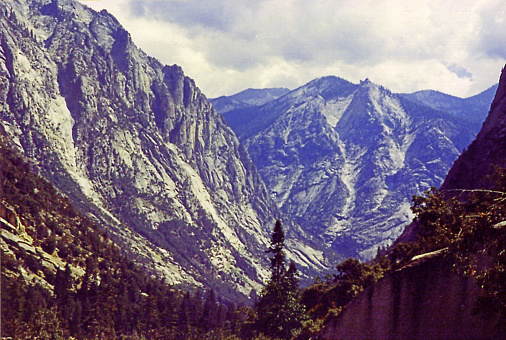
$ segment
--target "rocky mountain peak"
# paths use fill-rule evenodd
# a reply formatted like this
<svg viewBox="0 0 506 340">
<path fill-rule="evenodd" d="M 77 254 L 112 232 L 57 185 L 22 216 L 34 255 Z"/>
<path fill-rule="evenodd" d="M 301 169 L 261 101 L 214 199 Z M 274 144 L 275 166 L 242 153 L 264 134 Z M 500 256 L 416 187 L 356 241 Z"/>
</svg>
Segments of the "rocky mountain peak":
<svg viewBox="0 0 506 340">
<path fill-rule="evenodd" d="M 506 124 L 506 65 L 502 70 L 499 81 L 499 85 L 497 89 L 496 94 L 490 108 L 490 112 L 477 138 L 477 139 L 481 138 L 489 133 L 492 129 L 496 128 L 500 128 Z"/>
<path fill-rule="evenodd" d="M 291 216 L 310 233 L 314 233 L 326 244 L 346 256 L 369 258 L 375 255 L 378 246 L 384 246 L 393 242 L 412 219 L 410 208 L 411 196 L 440 183 L 454 160 L 474 135 L 463 121 L 423 105 L 409 100 L 367 79 L 356 85 L 338 77 L 331 76 L 316 79 L 276 100 L 246 111 L 229 111 L 224 116 L 245 145 L 278 206 L 286 215 Z"/>
<path fill-rule="evenodd" d="M 33 1 L 30 7 L 31 11 L 36 10 L 45 15 L 51 16 L 59 20 L 65 20 L 71 19 L 75 21 L 84 23 L 88 24 L 92 21 L 92 16 L 88 10 L 86 6 L 78 2 L 71 0 L 36 0 L 38 1 Z"/>
<path fill-rule="evenodd" d="M 366 81 L 362 81 L 355 93 L 351 102 L 336 127 L 336 129 L 345 139 L 353 135 L 357 138 L 362 139 L 367 143 L 384 136 L 406 132 L 404 128 L 407 123 L 408 117 L 405 112 L 398 97 L 383 87 L 375 84 L 366 79 Z M 402 131 L 397 130 L 403 129 Z"/>
<path fill-rule="evenodd" d="M 338 100 L 344 96 L 342 95 L 349 95 L 356 90 L 356 85 L 339 77 L 333 76 L 327 76 L 315 79 L 293 91 L 288 96 L 288 97 L 296 100 L 298 98 L 308 98 L 309 96 L 318 97 L 318 96 L 326 100 Z"/>
<path fill-rule="evenodd" d="M 374 83 L 367 78 L 365 80 L 361 81 L 360 82 L 358 86 L 359 91 L 361 91 L 365 93 L 368 92 L 371 97 L 376 97 L 382 95 L 380 96 L 392 95 L 392 92 L 386 88 L 378 84 Z"/>
<path fill-rule="evenodd" d="M 216 110 L 223 114 L 232 110 L 241 109 L 246 109 L 250 107 L 259 106 L 274 100 L 290 92 L 290 90 L 285 88 L 250 89 L 250 88 L 231 96 L 223 96 L 216 98 L 210 100 Z"/>
</svg>

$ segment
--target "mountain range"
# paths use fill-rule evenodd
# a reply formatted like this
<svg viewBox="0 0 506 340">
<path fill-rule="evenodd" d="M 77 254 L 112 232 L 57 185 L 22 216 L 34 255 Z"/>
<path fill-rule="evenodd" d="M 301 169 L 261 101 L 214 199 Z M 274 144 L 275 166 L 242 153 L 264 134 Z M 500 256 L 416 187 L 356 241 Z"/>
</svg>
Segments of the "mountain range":
<svg viewBox="0 0 506 340">
<path fill-rule="evenodd" d="M 74 0 L 0 0 L 0 173 L 1 333 L 9 338 L 87 338 L 243 339 L 279 337 L 297 339 L 374 338 L 501 338 L 505 333 L 506 297 L 506 214 L 506 68 L 502 70 L 499 84 L 471 98 L 458 98 L 435 91 L 395 93 L 366 79 L 358 84 L 333 76 L 318 78 L 298 88 L 249 89 L 232 96 L 209 100 L 178 65 L 164 65 L 136 47 L 127 31 L 105 10 L 99 13 Z"/>
<path fill-rule="evenodd" d="M 147 270 L 164 278 L 169 284 L 213 289 L 221 296 L 242 301 L 259 291 L 268 276 L 269 262 L 265 252 L 275 220 L 281 218 L 286 232 L 286 258 L 295 262 L 304 280 L 320 275 L 345 256 L 369 258 L 375 255 L 377 248 L 392 243 L 411 219 L 410 197 L 432 186 L 440 185 L 451 164 L 475 136 L 481 123 L 473 112 L 483 112 L 491 90 L 475 97 L 461 100 L 433 92 L 423 94 L 396 94 L 367 80 L 357 85 L 336 77 L 319 78 L 293 91 L 282 89 L 247 90 L 233 96 L 214 99 L 212 104 L 180 67 L 164 65 L 135 46 L 129 34 L 114 17 L 104 10 L 99 13 L 74 0 L 0 1 L 0 128 L 12 146 L 31 161 L 31 170 L 44 176 L 81 211 L 103 228 L 120 246 L 123 253 Z M 447 110 L 444 101 L 460 103 L 449 105 L 455 109 Z M 214 108 L 222 110 L 225 120 Z"/>
<path fill-rule="evenodd" d="M 222 114 L 236 109 L 262 105 L 268 102 L 278 98 L 291 91 L 286 88 L 277 88 L 255 89 L 251 88 L 230 96 L 222 96 L 217 98 L 211 99 L 214 108 Z"/>
<path fill-rule="evenodd" d="M 461 98 L 445 94 L 437 91 L 431 90 L 418 91 L 410 94 L 400 94 L 403 96 L 413 101 L 433 108 L 442 111 L 447 112 L 458 118 L 464 119 L 476 123 L 476 132 L 478 132 L 487 115 L 489 108 L 498 88 L 498 84 L 495 84 L 486 90 L 476 95 L 466 98 Z"/>
<path fill-rule="evenodd" d="M 396 94 L 368 80 L 356 84 L 331 76 L 313 80 L 305 85 L 259 106 L 237 103 L 235 109 L 228 107 L 222 114 L 247 149 L 275 202 L 283 212 L 340 254 L 367 259 L 375 257 L 378 247 L 386 247 L 396 239 L 411 220 L 411 196 L 419 194 L 433 186 L 439 187 L 456 158 L 469 144 L 479 130 L 498 86 L 494 86 L 478 95 L 463 99 L 432 91 L 422 91 L 411 94 Z M 220 107 L 224 99 L 211 100 Z"/>
</svg>

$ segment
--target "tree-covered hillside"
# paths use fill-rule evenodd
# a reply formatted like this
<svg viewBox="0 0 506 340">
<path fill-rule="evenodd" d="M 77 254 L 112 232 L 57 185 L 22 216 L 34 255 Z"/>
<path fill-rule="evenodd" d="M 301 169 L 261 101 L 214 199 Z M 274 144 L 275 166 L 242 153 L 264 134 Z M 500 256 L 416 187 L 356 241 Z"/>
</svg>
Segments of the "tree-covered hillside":
<svg viewBox="0 0 506 340">
<path fill-rule="evenodd" d="M 2 192 L 2 228 L 0 241 L 2 277 L 2 337 L 10 337 L 14 339 L 66 339 L 70 337 L 81 339 L 205 339 L 207 334 L 228 334 L 234 330 L 237 315 L 234 304 L 219 303 L 213 291 L 183 292 L 168 285 L 146 272 L 127 259 L 116 244 L 98 227 L 74 208 L 66 197 L 59 194 L 51 184 L 33 172 L 37 169 L 20 156 L 2 141 L 1 150 Z"/>
</svg>

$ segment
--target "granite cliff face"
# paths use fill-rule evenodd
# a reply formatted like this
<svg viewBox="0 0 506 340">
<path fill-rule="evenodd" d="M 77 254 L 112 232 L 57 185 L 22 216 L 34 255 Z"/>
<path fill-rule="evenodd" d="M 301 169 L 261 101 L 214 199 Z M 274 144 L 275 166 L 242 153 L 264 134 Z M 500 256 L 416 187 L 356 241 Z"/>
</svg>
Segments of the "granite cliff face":
<svg viewBox="0 0 506 340">
<path fill-rule="evenodd" d="M 325 77 L 313 81 L 277 99 L 260 106 L 228 111 L 224 116 L 246 147 L 279 208 L 288 216 L 293 217 L 306 231 L 319 235 L 324 243 L 349 257 L 371 258 L 376 255 L 377 247 L 391 244 L 411 220 L 411 196 L 441 184 L 449 168 L 465 146 L 474 138 L 473 124 L 465 120 L 394 93 L 367 80 L 357 85 L 336 77 Z"/>
<path fill-rule="evenodd" d="M 177 66 L 165 66 L 145 54 L 134 45 L 127 31 L 105 10 L 98 13 L 73 0 L 0 1 L 0 111 L 1 123 L 7 135 L 33 163 L 35 168 L 67 195 L 84 211 L 100 221 L 120 241 L 125 251 L 152 270 L 166 277 L 168 282 L 212 287 L 221 294 L 232 295 L 238 292 L 246 295 L 258 288 L 268 273 L 264 249 L 268 244 L 274 219 L 281 217 L 248 155 L 231 130 L 191 79 Z M 305 236 L 288 222 L 288 258 L 295 260 L 302 271 L 307 273 L 323 266 L 323 254 L 304 243 Z"/>
<path fill-rule="evenodd" d="M 490 184 L 488 183 L 487 176 L 493 173 L 493 166 L 506 167 L 506 75 L 505 68 L 503 68 L 495 97 L 490 107 L 490 111 L 479 133 L 476 138 L 455 162 L 441 187 L 442 190 L 455 189 L 466 189 L 487 188 Z"/>
</svg>

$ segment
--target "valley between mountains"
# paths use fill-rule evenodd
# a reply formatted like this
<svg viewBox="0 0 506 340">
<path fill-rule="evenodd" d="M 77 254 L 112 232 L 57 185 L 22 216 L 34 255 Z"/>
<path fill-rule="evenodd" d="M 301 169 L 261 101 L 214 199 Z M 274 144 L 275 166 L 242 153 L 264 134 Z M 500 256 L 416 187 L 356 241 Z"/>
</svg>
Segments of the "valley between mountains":
<svg viewBox="0 0 506 340">
<path fill-rule="evenodd" d="M 391 245 L 411 220 L 410 197 L 442 182 L 453 162 L 478 132 L 496 89 L 492 88 L 475 97 L 461 99 L 430 91 L 411 94 L 396 94 L 366 79 L 358 85 L 333 76 L 316 79 L 292 91 L 285 89 L 252 90 L 230 97 L 210 101 L 178 65 L 163 65 L 136 47 L 129 34 L 108 11 L 96 12 L 73 0 L 0 1 L 0 114 L 3 133 L 13 147 L 29 160 L 33 171 L 45 177 L 83 213 L 109 233 L 125 254 L 151 273 L 164 278 L 168 283 L 184 287 L 211 289 L 230 300 L 246 301 L 260 291 L 269 274 L 269 261 L 265 253 L 275 219 L 281 219 L 286 230 L 286 258 L 296 263 L 304 282 L 328 272 L 338 261 L 351 256 L 370 260 L 379 248 Z"/>
<path fill-rule="evenodd" d="M 506 142 L 506 69 L 502 71 L 499 84 L 471 98 L 458 98 L 431 90 L 398 94 L 367 79 L 356 84 L 335 76 L 323 76 L 296 88 L 249 89 L 231 96 L 209 99 L 179 65 L 164 65 L 138 48 L 125 28 L 106 10 L 97 12 L 74 0 L 0 0 L 0 164 L 1 336 L 17 339 L 131 339 L 224 340 L 374 338 L 402 339 L 451 338 L 502 338 L 506 332 Z"/>
<path fill-rule="evenodd" d="M 249 156 L 232 131 L 191 79 L 177 65 L 165 66 L 136 47 L 129 34 L 114 17 L 105 11 L 98 13 L 75 1 L 1 1 L 0 6 L 1 15 L 0 76 L 0 111 L 2 127 L 12 144 L 32 162 L 34 169 L 56 185 L 81 210 L 106 229 L 128 255 L 151 272 L 166 278 L 168 283 L 185 286 L 213 288 L 221 295 L 242 300 L 259 290 L 267 276 L 268 261 L 264 255 L 275 218 L 284 218 L 290 244 L 289 257 L 295 261 L 308 278 L 328 266 L 324 248 L 311 241 L 311 237 L 282 215 L 274 204 Z"/>
</svg>

